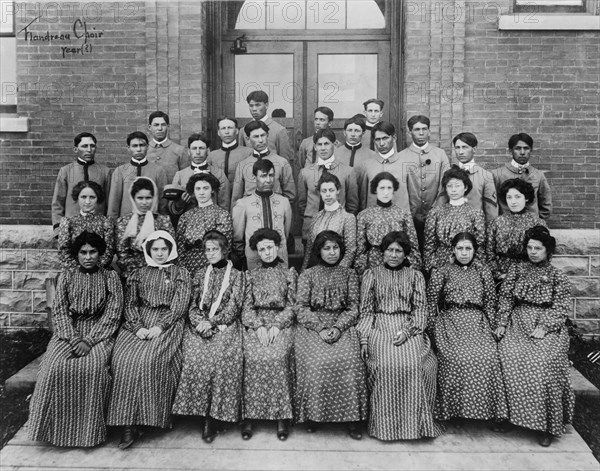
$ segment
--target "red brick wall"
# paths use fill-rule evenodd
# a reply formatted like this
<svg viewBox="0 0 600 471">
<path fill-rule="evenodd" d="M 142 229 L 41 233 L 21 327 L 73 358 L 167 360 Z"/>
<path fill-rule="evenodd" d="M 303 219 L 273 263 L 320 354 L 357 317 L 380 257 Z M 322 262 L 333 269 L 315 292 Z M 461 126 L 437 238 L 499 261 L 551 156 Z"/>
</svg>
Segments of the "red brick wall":
<svg viewBox="0 0 600 471">
<path fill-rule="evenodd" d="M 488 168 L 496 168 L 509 160 L 507 145 L 509 135 L 525 131 L 535 139 L 532 164 L 545 172 L 551 186 L 555 210 L 549 225 L 555 228 L 600 228 L 600 152 L 600 106 L 598 82 L 600 75 L 600 34 L 596 32 L 570 31 L 499 31 L 497 24 L 497 14 L 509 14 L 513 0 L 504 0 L 493 2 L 410 2 L 406 3 L 405 116 L 422 113 L 432 117 L 432 140 L 451 153 L 451 137 L 461 131 L 474 131 L 480 141 L 476 160 Z"/>
<path fill-rule="evenodd" d="M 120 2 L 64 3 L 16 2 L 18 97 L 18 115 L 29 117 L 30 127 L 27 133 L 0 133 L 1 177 L 0 224 L 50 224 L 50 205 L 56 176 L 59 168 L 73 160 L 73 137 L 84 130 L 94 133 L 98 139 L 97 160 L 113 168 L 127 161 L 125 135 L 136 130 L 147 131 L 147 115 L 159 108 L 171 115 L 171 137 L 176 141 L 206 126 L 205 72 L 201 67 L 205 60 L 206 43 L 203 32 L 204 6 L 196 2 Z M 47 35 L 70 34 L 70 39 L 35 40 L 32 35 L 43 37 Z M 102 34 L 101 38 L 75 38 L 74 26 L 79 36 L 84 30 L 84 21 L 88 33 Z M 72 54 L 67 48 L 84 48 Z"/>
</svg>

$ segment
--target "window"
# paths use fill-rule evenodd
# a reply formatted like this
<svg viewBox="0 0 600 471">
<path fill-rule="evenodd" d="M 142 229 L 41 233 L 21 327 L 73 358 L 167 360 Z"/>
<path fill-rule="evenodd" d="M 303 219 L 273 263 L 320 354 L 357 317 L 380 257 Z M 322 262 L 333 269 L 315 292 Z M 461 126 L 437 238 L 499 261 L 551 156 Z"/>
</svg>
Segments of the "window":
<svg viewBox="0 0 600 471">
<path fill-rule="evenodd" d="M 585 0 L 514 0 L 515 2 L 514 8 L 515 12 L 546 13 L 584 13 L 586 10 Z"/>
<path fill-rule="evenodd" d="M 512 11 L 499 17 L 498 30 L 504 30 L 575 31 L 600 31 L 600 18 L 598 8 L 598 0 L 513 0 Z"/>
<path fill-rule="evenodd" d="M 385 29 L 385 18 L 382 12 L 383 1 L 367 0 L 246 0 L 238 13 L 235 29 L 262 30 L 334 30 L 357 29 Z"/>
<path fill-rule="evenodd" d="M 1 87 L 0 104 L 0 113 L 16 113 L 17 97 L 16 55 L 15 19 L 14 8 L 14 2 L 1 0 L 0 3 L 0 56 L 2 59 L 2 66 L 0 69 L 0 83 Z"/>
</svg>

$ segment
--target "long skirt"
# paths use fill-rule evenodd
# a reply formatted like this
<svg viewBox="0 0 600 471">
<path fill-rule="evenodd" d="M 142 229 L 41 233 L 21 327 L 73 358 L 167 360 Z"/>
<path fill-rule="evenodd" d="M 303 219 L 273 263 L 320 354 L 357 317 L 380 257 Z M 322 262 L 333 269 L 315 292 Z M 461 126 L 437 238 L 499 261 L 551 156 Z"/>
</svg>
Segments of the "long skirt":
<svg viewBox="0 0 600 471">
<path fill-rule="evenodd" d="M 297 422 L 311 421 L 318 422 L 352 422 L 366 420 L 367 414 L 367 399 L 365 366 L 360 357 L 360 349 L 357 331 L 353 326 L 345 331 L 337 342 L 330 344 L 323 341 L 317 332 L 298 325 L 295 338 L 296 386 L 294 408 L 294 417 Z"/>
<path fill-rule="evenodd" d="M 109 371 L 110 357 L 115 340 L 108 339 L 96 344 L 85 357 L 74 357 L 69 343 L 54 336 L 51 340 L 43 359 L 31 401 L 29 423 L 29 438 L 33 440 L 46 441 L 58 446 L 71 447 L 90 447 L 104 442 L 106 438 L 105 412 L 107 407 L 112 380 Z M 81 324 L 77 327 L 84 332 Z"/>
<path fill-rule="evenodd" d="M 456 417 L 485 420 L 506 420 L 508 416 L 504 386 L 497 344 L 488 321 L 483 312 L 479 309 L 454 307 L 443 311 L 436 317 L 434 327 L 434 337 L 437 349 L 438 368 L 437 385 L 437 395 L 434 414 L 437 419 L 446 420 Z"/>
<path fill-rule="evenodd" d="M 293 364 L 292 360 L 293 328 L 287 328 L 280 331 L 274 342 L 266 346 L 261 344 L 254 330 L 244 330 L 244 369 L 243 392 L 243 417 L 251 419 L 273 420 L 292 419 L 292 408 Z"/>
<path fill-rule="evenodd" d="M 132 332 L 124 328 L 120 329 L 115 346 L 112 363 L 114 378 L 114 384 L 109 407 L 108 424 L 116 426 L 141 425 L 167 428 L 171 427 L 171 408 L 181 369 L 182 356 L 180 347 L 183 329 L 183 321 L 179 320 L 159 336 L 151 340 L 141 340 Z"/>
<path fill-rule="evenodd" d="M 548 433 L 559 437 L 565 430 L 565 425 L 571 423 L 574 407 L 574 394 L 570 382 L 568 353 L 569 341 L 567 329 L 563 327 L 560 331 L 548 333 L 543 339 L 532 339 L 530 335 L 543 309 L 532 306 L 516 306 L 513 312 L 503 339 L 499 344 L 499 352 L 505 380 L 510 422 L 519 426 Z"/>
<path fill-rule="evenodd" d="M 377 313 L 375 324 L 368 341 L 368 349 L 369 355 L 367 363 L 370 398 L 370 411 L 368 427 L 369 435 L 382 440 L 417 439 L 423 437 L 435 437 L 443 433 L 443 426 L 433 419 L 433 410 L 435 401 L 437 362 L 431 348 L 429 339 L 426 334 L 412 336 L 402 345 L 394 347 L 393 342 L 398 331 L 407 324 L 407 314 L 399 314 L 389 315 Z"/>
<path fill-rule="evenodd" d="M 188 323 L 185 330 L 182 350 L 184 359 L 182 371 L 173 406 L 173 414 L 184 415 L 209 416 L 218 420 L 230 422 L 239 421 L 241 408 L 243 359 L 242 348 L 242 339 L 239 322 L 237 320 L 223 331 L 219 331 L 209 338 L 204 338 Z"/>
</svg>

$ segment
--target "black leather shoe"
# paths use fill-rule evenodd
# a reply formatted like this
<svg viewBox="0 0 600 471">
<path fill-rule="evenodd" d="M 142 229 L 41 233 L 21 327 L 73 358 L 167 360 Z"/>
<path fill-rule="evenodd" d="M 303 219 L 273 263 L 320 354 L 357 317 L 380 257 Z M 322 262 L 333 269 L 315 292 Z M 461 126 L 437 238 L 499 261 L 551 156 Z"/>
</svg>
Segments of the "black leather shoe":
<svg viewBox="0 0 600 471">
<path fill-rule="evenodd" d="M 277 429 L 277 436 L 279 440 L 284 441 L 288 438 L 289 434 L 289 432 L 286 420 L 278 420 Z"/>
<path fill-rule="evenodd" d="M 253 434 L 252 426 L 252 422 L 248 421 L 244 421 L 242 425 L 242 429 L 241 431 L 242 437 L 244 440 L 248 440 L 252 438 Z"/>
<path fill-rule="evenodd" d="M 547 433 L 541 433 L 540 436 L 539 440 L 539 444 L 544 447 L 549 447 L 551 444 L 553 440 L 553 436 L 551 434 Z"/>
<path fill-rule="evenodd" d="M 130 447 L 134 443 L 138 436 L 137 429 L 132 426 L 125 426 L 120 442 L 118 446 L 119 449 L 124 450 Z"/>
<path fill-rule="evenodd" d="M 207 417 L 205 420 L 202 436 L 203 440 L 207 443 L 212 443 L 217 434 L 216 426 L 213 419 Z"/>
<path fill-rule="evenodd" d="M 305 429 L 307 433 L 314 433 L 317 429 L 317 425 L 315 422 L 309 421 L 307 423 L 306 421 Z"/>
<path fill-rule="evenodd" d="M 357 440 L 361 440 L 362 438 L 362 433 L 359 425 L 355 423 L 350 423 L 348 429 L 348 433 L 351 438 Z"/>
</svg>

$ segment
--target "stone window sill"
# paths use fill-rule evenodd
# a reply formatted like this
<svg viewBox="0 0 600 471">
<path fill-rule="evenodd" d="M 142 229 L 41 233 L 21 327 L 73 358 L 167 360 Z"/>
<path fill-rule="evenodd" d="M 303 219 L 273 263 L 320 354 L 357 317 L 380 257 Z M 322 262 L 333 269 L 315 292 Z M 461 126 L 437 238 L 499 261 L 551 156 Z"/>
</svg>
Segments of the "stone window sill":
<svg viewBox="0 0 600 471">
<path fill-rule="evenodd" d="M 16 115 L 10 114 L 0 114 L 0 132 L 28 132 L 29 128 L 29 119 L 26 117 L 20 117 Z"/>
<path fill-rule="evenodd" d="M 499 19 L 498 30 L 543 30 L 600 31 L 600 16 L 583 13 L 579 14 L 549 13 L 515 13 L 508 15 L 501 15 Z"/>
</svg>

